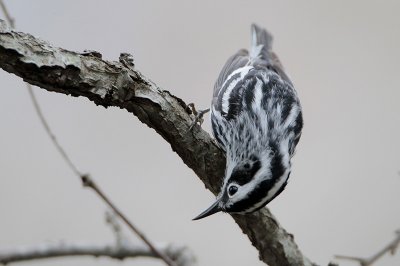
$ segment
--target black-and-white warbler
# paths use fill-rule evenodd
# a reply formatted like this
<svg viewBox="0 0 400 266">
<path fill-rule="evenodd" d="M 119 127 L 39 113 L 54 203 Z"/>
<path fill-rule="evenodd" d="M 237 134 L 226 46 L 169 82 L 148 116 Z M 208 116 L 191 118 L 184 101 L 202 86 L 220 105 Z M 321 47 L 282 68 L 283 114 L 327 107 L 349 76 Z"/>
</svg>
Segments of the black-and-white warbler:
<svg viewBox="0 0 400 266">
<path fill-rule="evenodd" d="M 291 170 L 291 160 L 300 137 L 303 124 L 301 105 L 292 83 L 284 72 L 283 68 L 278 58 L 272 50 L 272 36 L 265 30 L 256 25 L 252 25 L 252 42 L 250 52 L 246 50 L 240 50 L 227 61 L 220 74 L 214 88 L 211 110 L 212 131 L 217 142 L 226 153 L 227 164 L 222 188 L 214 204 L 193 220 L 198 220 L 220 211 L 231 213 L 250 213 L 263 207 L 283 191 L 287 183 Z"/>
</svg>

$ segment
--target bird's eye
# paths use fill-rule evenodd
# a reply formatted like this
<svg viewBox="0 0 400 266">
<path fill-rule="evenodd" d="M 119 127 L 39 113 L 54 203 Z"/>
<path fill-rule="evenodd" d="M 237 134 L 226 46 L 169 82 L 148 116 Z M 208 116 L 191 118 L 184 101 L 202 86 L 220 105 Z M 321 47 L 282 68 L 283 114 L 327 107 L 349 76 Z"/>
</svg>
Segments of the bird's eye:
<svg viewBox="0 0 400 266">
<path fill-rule="evenodd" d="M 234 185 L 233 185 L 229 187 L 228 188 L 228 196 L 231 197 L 238 191 L 238 187 Z"/>
<path fill-rule="evenodd" d="M 249 169 L 250 168 L 250 164 L 249 163 L 245 163 L 244 166 L 245 169 Z"/>
</svg>

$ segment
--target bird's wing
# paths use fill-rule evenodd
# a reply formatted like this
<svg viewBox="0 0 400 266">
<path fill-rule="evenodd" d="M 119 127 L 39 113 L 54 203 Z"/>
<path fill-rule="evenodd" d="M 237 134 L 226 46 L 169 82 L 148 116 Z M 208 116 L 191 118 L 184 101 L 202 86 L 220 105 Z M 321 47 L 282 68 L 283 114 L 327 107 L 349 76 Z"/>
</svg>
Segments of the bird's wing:
<svg viewBox="0 0 400 266">
<path fill-rule="evenodd" d="M 214 86 L 213 99 L 213 104 L 215 104 L 219 95 L 221 90 L 224 89 L 223 85 L 226 84 L 229 78 L 235 70 L 236 70 L 245 66 L 249 63 L 249 55 L 247 50 L 243 49 L 241 49 L 235 54 L 229 58 L 222 69 L 216 82 Z"/>
<path fill-rule="evenodd" d="M 273 39 L 272 35 L 262 28 L 252 23 L 251 30 L 251 45 L 250 52 L 244 49 L 239 50 L 238 52 L 229 58 L 222 69 L 220 74 L 215 84 L 214 88 L 212 104 L 215 110 L 220 111 L 223 109 L 223 103 L 227 101 L 228 97 L 224 99 L 224 95 L 229 96 L 231 88 L 229 88 L 229 85 L 233 85 L 232 81 L 237 80 L 233 83 L 238 83 L 238 80 L 243 79 L 250 69 L 255 68 L 267 68 L 276 73 L 285 81 L 292 86 L 292 83 L 286 74 L 282 65 L 277 55 L 272 50 L 272 45 Z"/>
</svg>

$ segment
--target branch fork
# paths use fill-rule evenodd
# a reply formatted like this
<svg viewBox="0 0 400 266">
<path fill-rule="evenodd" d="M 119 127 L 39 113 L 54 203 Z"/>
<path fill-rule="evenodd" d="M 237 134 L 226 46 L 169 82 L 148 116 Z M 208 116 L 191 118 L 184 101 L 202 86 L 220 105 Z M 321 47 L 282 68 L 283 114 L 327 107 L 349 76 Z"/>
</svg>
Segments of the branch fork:
<svg viewBox="0 0 400 266">
<path fill-rule="evenodd" d="M 124 58 L 123 63 L 107 61 L 95 56 L 89 56 L 55 47 L 29 34 L 10 30 L 0 21 L 0 68 L 10 73 L 17 75 L 29 83 L 46 90 L 69 95 L 85 97 L 99 105 L 106 106 L 117 106 L 133 114 L 142 122 L 153 129 L 169 143 L 171 147 L 215 195 L 218 194 L 225 168 L 225 159 L 224 155 L 207 132 L 199 128 L 190 134 L 187 133 L 193 120 L 187 109 L 187 105 L 183 100 L 167 91 L 161 89 L 129 64 L 130 60 Z M 303 255 L 291 236 L 278 222 L 266 207 L 259 211 L 249 215 L 231 215 L 241 229 L 249 238 L 251 242 L 259 251 L 259 258 L 270 266 L 312 265 L 311 261 Z"/>
</svg>

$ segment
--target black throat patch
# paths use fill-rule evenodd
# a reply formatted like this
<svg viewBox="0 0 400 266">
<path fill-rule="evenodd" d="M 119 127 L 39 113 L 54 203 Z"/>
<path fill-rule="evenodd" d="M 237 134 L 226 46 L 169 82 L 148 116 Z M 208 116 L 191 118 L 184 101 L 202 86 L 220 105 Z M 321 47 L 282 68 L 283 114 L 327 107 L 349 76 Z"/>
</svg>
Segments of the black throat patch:
<svg viewBox="0 0 400 266">
<path fill-rule="evenodd" d="M 253 155 L 250 158 L 238 164 L 233 170 L 229 180 L 229 184 L 233 182 L 238 184 L 242 186 L 243 185 L 251 181 L 251 180 L 257 172 L 261 167 L 261 164 L 260 159 Z"/>
<path fill-rule="evenodd" d="M 251 191 L 247 197 L 242 200 L 235 203 L 225 210 L 228 212 L 245 212 L 250 209 L 252 209 L 255 205 L 262 204 L 257 210 L 263 207 L 278 195 L 282 192 L 287 183 L 287 178 L 275 195 L 271 195 L 271 198 L 267 199 L 264 199 L 273 186 L 278 182 L 280 177 L 284 174 L 285 168 L 282 163 L 282 156 L 277 148 L 276 144 L 272 143 L 270 146 L 272 155 L 270 167 L 271 177 L 262 181 Z M 231 176 L 230 181 L 234 180 L 240 185 L 246 184 L 253 178 L 255 173 L 261 168 L 261 163 L 258 159 L 253 166 L 257 166 L 248 171 L 234 171 Z M 255 169 L 257 169 L 254 173 L 250 171 Z M 241 168 L 239 169 L 243 169 L 243 163 Z"/>
</svg>

